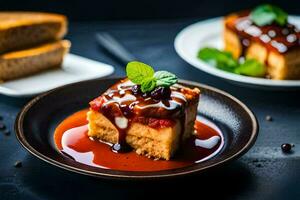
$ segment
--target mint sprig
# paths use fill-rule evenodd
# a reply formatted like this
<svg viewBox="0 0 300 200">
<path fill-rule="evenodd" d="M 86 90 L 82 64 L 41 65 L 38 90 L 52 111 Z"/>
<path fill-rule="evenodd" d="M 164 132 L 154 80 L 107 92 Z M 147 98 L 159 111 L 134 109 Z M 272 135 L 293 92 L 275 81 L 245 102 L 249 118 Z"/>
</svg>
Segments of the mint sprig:
<svg viewBox="0 0 300 200">
<path fill-rule="evenodd" d="M 216 67 L 225 71 L 232 72 L 233 72 L 236 67 L 238 66 L 238 62 L 235 60 L 230 52 L 223 51 L 217 50 L 219 49 L 206 47 L 201 49 L 200 49 L 198 53 L 198 58 Z"/>
<path fill-rule="evenodd" d="M 246 59 L 245 62 L 240 64 L 239 67 L 236 68 L 234 72 L 235 73 L 243 75 L 258 77 L 261 77 L 265 75 L 266 71 L 266 70 L 265 66 L 256 60 L 254 59 Z"/>
<path fill-rule="evenodd" d="M 213 66 L 225 71 L 237 74 L 251 76 L 257 77 L 261 77 L 265 75 L 266 71 L 266 67 L 261 63 L 254 59 L 246 59 L 245 62 L 239 62 L 235 59 L 233 57 L 231 53 L 229 52 L 219 50 L 215 48 L 210 48 L 207 47 L 200 49 L 198 53 L 198 58 L 204 61 Z"/>
<path fill-rule="evenodd" d="M 268 4 L 264 4 L 255 8 L 250 14 L 250 18 L 256 25 L 260 26 L 269 25 L 273 23 L 274 22 L 281 26 L 285 25 L 287 22 L 288 14 L 280 8 L 276 6 Z"/>
<path fill-rule="evenodd" d="M 156 79 L 153 77 L 148 77 L 144 79 L 141 84 L 141 91 L 144 92 L 149 92 L 153 90 L 156 86 Z"/>
<path fill-rule="evenodd" d="M 126 69 L 127 76 L 129 80 L 138 85 L 141 85 L 141 90 L 143 93 L 152 91 L 155 88 L 160 86 L 165 87 L 169 87 L 174 84 L 178 81 L 178 78 L 173 74 L 169 72 L 165 71 L 160 71 L 154 72 L 153 68 L 150 66 L 141 62 L 136 61 L 132 61 L 127 64 Z"/>
<path fill-rule="evenodd" d="M 154 73 L 154 71 L 152 67 L 148 65 L 141 62 L 136 61 L 132 61 L 127 64 L 126 69 L 127 77 L 133 82 L 137 84 L 142 84 L 142 83 L 145 79 L 149 77 L 153 77 Z"/>
<path fill-rule="evenodd" d="M 173 74 L 167 71 L 158 71 L 154 73 L 154 76 L 156 80 L 156 86 L 170 87 L 168 86 L 175 84 L 177 82 L 177 78 L 176 75 Z"/>
</svg>

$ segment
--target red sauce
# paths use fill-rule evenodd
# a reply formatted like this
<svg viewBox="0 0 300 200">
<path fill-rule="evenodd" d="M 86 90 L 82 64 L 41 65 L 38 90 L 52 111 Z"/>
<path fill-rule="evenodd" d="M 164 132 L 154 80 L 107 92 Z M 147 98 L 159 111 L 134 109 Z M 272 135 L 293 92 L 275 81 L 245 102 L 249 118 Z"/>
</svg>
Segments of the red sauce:
<svg viewBox="0 0 300 200">
<path fill-rule="evenodd" d="M 300 32 L 294 25 L 287 23 L 284 27 L 274 23 L 270 25 L 258 26 L 249 18 L 250 11 L 243 11 L 238 13 L 238 17 L 235 21 L 227 23 L 226 27 L 237 33 L 240 38 L 242 46 L 242 56 L 244 56 L 246 48 L 248 48 L 251 42 L 255 41 L 261 43 L 270 51 L 274 51 L 282 54 L 300 46 Z"/>
<path fill-rule="evenodd" d="M 154 161 L 154 160 L 137 154 L 133 151 L 124 153 L 114 153 L 111 149 L 110 145 L 97 140 L 93 140 L 87 136 L 87 125 L 86 114 L 87 110 L 82 110 L 68 117 L 59 124 L 55 131 L 54 137 L 57 148 L 61 151 L 74 159 L 78 162 L 88 165 L 103 168 L 128 171 L 155 171 L 178 168 L 184 167 L 203 160 L 217 153 L 221 148 L 223 144 L 223 138 L 220 131 L 210 125 L 208 121 L 196 121 L 195 126 L 196 136 L 190 139 L 186 142 L 175 156 L 175 158 L 169 161 L 162 160 Z M 215 143 L 211 149 L 198 146 L 197 145 L 209 144 L 206 139 L 212 139 L 212 137 L 219 138 Z"/>
</svg>

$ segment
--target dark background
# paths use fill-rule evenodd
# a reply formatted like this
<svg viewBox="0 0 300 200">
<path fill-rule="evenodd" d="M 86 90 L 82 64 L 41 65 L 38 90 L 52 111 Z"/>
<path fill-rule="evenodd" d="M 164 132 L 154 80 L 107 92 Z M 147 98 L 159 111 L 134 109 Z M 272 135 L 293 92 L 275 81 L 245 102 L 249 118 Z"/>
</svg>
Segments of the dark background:
<svg viewBox="0 0 300 200">
<path fill-rule="evenodd" d="M 227 14 L 227 13 L 242 9 L 248 9 L 259 4 L 264 3 L 268 1 L 253 0 L 228 0 L 224 1 L 216 0 L 138 0 L 75 0 L 71 1 L 61 0 L 8 0 L 6 1 L 2 0 L 0 6 L 0 10 L 24 10 L 45 11 L 62 13 L 67 15 L 72 20 L 106 20 L 149 19 L 163 19 L 186 18 L 190 17 L 197 18 L 205 18 Z M 292 14 L 300 14 L 300 2 L 297 0 L 276 0 L 274 1 L 269 1 L 281 7 Z"/>
<path fill-rule="evenodd" d="M 140 60 L 155 67 L 173 72 L 181 78 L 199 82 L 213 86 L 228 92 L 243 101 L 256 115 L 261 128 L 257 141 L 251 150 L 240 159 L 220 169 L 186 178 L 168 181 L 147 183 L 107 181 L 96 179 L 62 170 L 48 164 L 34 157 L 21 147 L 16 138 L 13 130 L 15 118 L 23 106 L 31 98 L 13 98 L 0 95 L 0 113 L 3 117 L 6 125 L 11 132 L 10 137 L 0 133 L 0 200 L 19 199 L 23 200 L 58 199 L 142 199 L 175 196 L 181 198 L 190 199 L 197 194 L 197 199 L 244 199 L 248 200 L 259 199 L 299 199 L 300 193 L 300 91 L 266 91 L 241 87 L 205 73 L 191 66 L 181 59 L 176 53 L 173 45 L 174 39 L 178 32 L 188 25 L 203 19 L 223 15 L 233 11 L 250 8 L 266 1 L 244 0 L 229 0 L 225 1 L 203 0 L 194 1 L 190 0 L 154 0 L 142 1 L 110 0 L 102 1 L 91 0 L 73 1 L 51 0 L 1 0 L 0 5 L 0 10 L 17 10 L 46 11 L 62 13 L 68 16 L 71 21 L 67 38 L 72 41 L 71 52 L 86 57 L 113 65 L 117 76 L 124 76 L 124 66 L 116 61 L 97 45 L 94 34 L 99 31 L 106 31 L 110 33 Z M 271 1 L 293 14 L 300 15 L 300 0 L 286 0 L 284 1 Z M 280 145 L 287 142 L 296 144 L 293 153 L 289 154 L 282 153 Z M 22 162 L 22 168 L 15 168 L 14 164 L 17 160 Z M 270 114 L 274 119 L 271 123 L 264 119 Z"/>
</svg>

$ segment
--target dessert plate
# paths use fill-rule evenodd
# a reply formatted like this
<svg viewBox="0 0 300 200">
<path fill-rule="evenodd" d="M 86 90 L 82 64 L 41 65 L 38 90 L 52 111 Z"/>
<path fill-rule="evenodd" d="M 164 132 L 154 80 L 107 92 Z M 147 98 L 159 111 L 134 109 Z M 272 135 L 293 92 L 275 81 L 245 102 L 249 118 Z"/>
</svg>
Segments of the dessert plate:
<svg viewBox="0 0 300 200">
<path fill-rule="evenodd" d="M 198 22 L 189 26 L 185 28 L 176 36 L 174 44 L 176 51 L 180 57 L 193 66 L 201 70 L 210 74 L 230 81 L 237 84 L 245 86 L 261 88 L 270 89 L 300 89 L 300 80 L 273 80 L 262 78 L 252 77 L 239 75 L 227 72 L 216 68 L 204 62 L 197 58 L 197 54 L 199 49 L 205 47 L 213 47 L 222 49 L 223 47 L 222 35 L 223 29 L 223 18 L 220 17 Z M 290 16 L 289 21 L 299 27 L 300 27 L 300 17 L 294 16 Z"/>
<path fill-rule="evenodd" d="M 152 171 L 122 171 L 99 168 L 82 164 L 68 157 L 61 154 L 55 146 L 53 136 L 56 126 L 66 117 L 77 111 L 88 107 L 88 102 L 92 99 L 105 91 L 119 79 L 99 79 L 81 82 L 72 84 L 58 88 L 43 94 L 35 98 L 26 105 L 19 114 L 16 120 L 15 127 L 16 134 L 19 141 L 25 149 L 35 156 L 55 166 L 71 171 L 100 178 L 121 179 L 154 179 L 181 176 L 203 171 L 221 165 L 241 156 L 248 151 L 255 142 L 258 132 L 258 126 L 257 121 L 253 113 L 244 104 L 234 97 L 220 90 L 204 85 L 198 83 L 181 80 L 180 83 L 189 87 L 198 87 L 201 91 L 201 98 L 198 112 L 200 116 L 208 119 L 212 122 L 222 131 L 224 139 L 224 146 L 215 156 L 210 159 L 184 167 L 170 170 Z"/>
<path fill-rule="evenodd" d="M 9 96 L 18 97 L 22 97 L 31 96 L 53 89 L 60 86 L 68 84 L 85 80 L 93 79 L 107 76 L 113 73 L 114 69 L 112 66 L 96 61 L 76 55 L 72 54 L 67 54 L 65 57 L 61 68 L 50 70 L 33 75 L 27 77 L 5 82 L 0 84 L 0 93 Z"/>
</svg>

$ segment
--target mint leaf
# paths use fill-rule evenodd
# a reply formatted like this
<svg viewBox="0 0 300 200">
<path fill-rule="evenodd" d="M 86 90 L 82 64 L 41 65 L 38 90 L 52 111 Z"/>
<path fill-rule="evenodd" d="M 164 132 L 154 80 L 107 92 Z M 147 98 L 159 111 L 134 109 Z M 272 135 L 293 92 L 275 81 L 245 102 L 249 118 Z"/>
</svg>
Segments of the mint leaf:
<svg viewBox="0 0 300 200">
<path fill-rule="evenodd" d="M 287 13 L 280 8 L 276 6 L 273 6 L 273 9 L 276 14 L 276 18 L 275 20 L 277 23 L 278 24 L 282 26 L 286 24 L 287 23 L 288 15 Z"/>
<path fill-rule="evenodd" d="M 141 89 L 143 93 L 152 91 L 155 87 L 159 86 L 168 87 L 176 83 L 177 81 L 177 77 L 173 74 L 169 72 L 165 71 L 159 71 L 155 73 L 152 67 L 143 63 L 136 61 L 132 61 L 127 64 L 126 69 L 127 76 L 129 80 L 136 84 L 141 85 Z"/>
<path fill-rule="evenodd" d="M 176 83 L 178 80 L 176 76 L 176 75 L 166 71 L 159 71 L 155 72 L 154 76 L 156 80 L 156 86 L 159 86 L 168 87 Z"/>
<path fill-rule="evenodd" d="M 287 22 L 288 14 L 285 12 L 280 8 L 276 6 L 268 4 L 264 4 L 257 7 L 250 13 L 250 18 L 256 25 L 260 26 L 269 25 L 273 23 L 274 22 L 282 26 L 286 24 Z"/>
<path fill-rule="evenodd" d="M 227 71 L 233 73 L 244 75 L 257 77 L 261 77 L 265 75 L 266 71 L 266 67 L 255 59 L 246 59 L 245 63 L 240 63 L 236 60 L 233 58 L 232 54 L 229 53 L 225 51 L 221 51 L 217 49 L 213 48 L 204 48 L 199 50 L 198 54 L 198 58 L 199 58 L 212 65 L 222 70 Z"/>
<path fill-rule="evenodd" d="M 148 77 L 144 79 L 141 84 L 141 90 L 143 93 L 152 91 L 156 86 L 156 79 L 153 77 Z"/>
<path fill-rule="evenodd" d="M 262 64 L 256 60 L 254 59 L 248 59 L 243 63 L 239 66 L 239 67 L 235 69 L 235 73 L 250 76 L 261 77 L 265 75 L 266 71 L 266 67 Z"/>
<path fill-rule="evenodd" d="M 198 58 L 218 68 L 226 71 L 233 72 L 236 67 L 238 66 L 238 62 L 234 59 L 231 53 L 223 51 L 221 51 L 215 48 L 210 48 L 206 47 L 199 50 L 198 54 Z"/>
<path fill-rule="evenodd" d="M 134 83 L 138 84 L 142 84 L 142 83 L 146 78 L 153 77 L 154 73 L 154 71 L 152 67 L 148 65 L 141 62 L 136 61 L 132 61 L 127 64 L 126 69 L 127 77 Z"/>
</svg>

